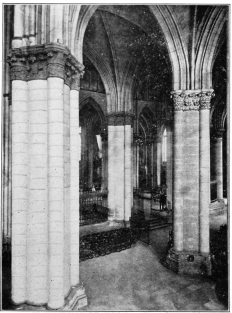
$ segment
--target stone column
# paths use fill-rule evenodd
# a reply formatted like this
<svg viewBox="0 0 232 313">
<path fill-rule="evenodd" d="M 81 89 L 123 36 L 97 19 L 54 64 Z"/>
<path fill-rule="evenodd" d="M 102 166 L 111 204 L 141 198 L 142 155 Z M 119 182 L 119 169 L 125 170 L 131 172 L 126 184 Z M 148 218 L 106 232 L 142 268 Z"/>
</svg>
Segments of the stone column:
<svg viewBox="0 0 232 313">
<path fill-rule="evenodd" d="M 182 192 L 183 176 L 183 167 L 184 163 L 183 154 L 183 110 L 182 112 L 183 104 L 183 99 L 182 95 L 178 94 L 174 94 L 174 117 L 173 140 L 173 151 L 174 155 L 173 162 L 173 196 L 174 218 L 173 224 L 174 232 L 174 247 L 175 251 L 183 251 L 183 196 Z"/>
<path fill-rule="evenodd" d="M 105 191 L 107 189 L 108 185 L 107 179 L 108 163 L 108 142 L 107 137 L 108 137 L 106 133 L 102 134 L 102 191 Z"/>
<path fill-rule="evenodd" d="M 170 211 L 172 208 L 172 183 L 173 179 L 172 174 L 172 162 L 173 157 L 172 152 L 173 148 L 172 143 L 172 132 L 169 125 L 169 127 L 167 130 L 167 168 L 166 167 L 167 174 L 166 178 L 167 190 L 167 206 Z"/>
<path fill-rule="evenodd" d="M 14 37 L 12 41 L 12 48 L 18 48 L 22 46 L 22 40 L 24 33 L 24 5 L 22 5 L 16 4 L 18 5 L 14 5 Z"/>
<path fill-rule="evenodd" d="M 125 141 L 124 145 L 125 145 L 124 151 L 125 155 L 124 154 L 125 170 L 125 176 L 124 180 L 125 192 L 125 201 L 124 205 L 125 205 L 124 221 L 129 222 L 130 216 L 131 218 L 132 200 L 132 159 L 131 154 L 132 156 L 132 143 L 131 124 L 127 124 L 125 119 L 125 121 L 125 125 L 124 130 Z"/>
<path fill-rule="evenodd" d="M 28 100 L 29 122 L 29 134 L 28 157 L 28 201 L 27 224 L 27 274 L 27 301 L 32 304 L 38 304 L 42 305 L 47 303 L 48 299 L 48 286 L 47 282 L 48 262 L 48 256 L 47 252 L 48 244 L 48 223 L 47 219 L 48 213 L 48 192 L 47 187 L 48 183 L 47 174 L 47 152 L 48 146 L 47 137 L 48 133 L 47 126 L 48 115 L 47 106 L 47 80 L 30 80 L 28 83 Z"/>
<path fill-rule="evenodd" d="M 121 112 L 109 114 L 108 119 L 108 186 L 109 188 L 108 201 L 110 212 L 109 220 L 112 220 L 112 226 L 116 222 L 120 222 L 124 221 L 128 222 L 130 217 L 132 204 L 131 203 L 131 190 L 132 192 L 131 183 L 131 159 L 131 124 L 132 114 Z"/>
<path fill-rule="evenodd" d="M 27 299 L 27 223 L 28 201 L 28 152 L 28 145 L 29 141 L 28 126 L 29 113 L 28 110 L 28 93 L 27 82 L 24 80 L 26 76 L 26 67 L 19 63 L 12 65 L 11 73 L 12 85 L 12 266 L 11 276 L 12 282 L 12 288 L 11 293 L 13 302 L 16 304 L 24 303 Z"/>
<path fill-rule="evenodd" d="M 209 245 L 209 115 L 204 113 L 205 107 L 204 93 L 199 90 L 173 91 L 174 104 L 173 151 L 173 197 L 174 223 L 174 247 L 170 249 L 166 261 L 166 265 L 174 271 L 179 273 L 200 274 L 210 274 L 211 270 L 210 260 L 208 251 Z"/>
<path fill-rule="evenodd" d="M 50 44 L 43 46 L 30 47 L 12 50 L 9 56 L 11 67 L 12 93 L 12 191 L 12 299 L 16 305 L 20 305 L 19 309 L 45 308 L 66 310 L 80 307 L 86 304 L 86 298 L 83 287 L 79 283 L 79 183 L 79 156 L 78 152 L 79 128 L 78 119 L 79 115 L 78 91 L 74 90 L 70 93 L 70 86 L 75 77 L 83 68 L 70 54 L 66 48 L 60 45 Z"/>
<path fill-rule="evenodd" d="M 115 190 L 114 186 L 115 182 L 114 171 L 115 173 L 115 168 L 114 163 L 115 165 L 114 159 L 115 153 L 114 155 L 115 144 L 114 146 L 115 134 L 115 129 L 113 121 L 112 120 L 112 125 L 108 124 L 108 200 L 109 216 L 109 220 L 112 221 L 114 220 L 115 206 Z"/>
<path fill-rule="evenodd" d="M 134 184 L 134 188 L 139 188 L 139 145 L 137 141 L 138 138 L 137 138 L 136 134 L 133 134 L 133 174 L 134 180 L 133 178 Z"/>
<path fill-rule="evenodd" d="M 217 199 L 223 199 L 223 131 L 221 130 L 216 133 L 215 144 L 214 142 L 215 154 L 215 170 L 217 185 Z"/>
<path fill-rule="evenodd" d="M 160 186 L 161 184 L 161 170 L 162 156 L 161 143 L 161 139 L 159 138 L 157 138 L 157 186 Z"/>
<path fill-rule="evenodd" d="M 210 103 L 213 92 L 213 90 L 209 90 L 207 91 L 202 91 L 200 99 L 200 153 L 200 179 L 199 184 L 200 192 L 199 196 L 200 202 L 200 217 L 199 221 L 200 225 L 200 253 L 208 255 L 210 251 L 209 240 L 209 216 L 210 194 L 210 123 Z"/>
</svg>

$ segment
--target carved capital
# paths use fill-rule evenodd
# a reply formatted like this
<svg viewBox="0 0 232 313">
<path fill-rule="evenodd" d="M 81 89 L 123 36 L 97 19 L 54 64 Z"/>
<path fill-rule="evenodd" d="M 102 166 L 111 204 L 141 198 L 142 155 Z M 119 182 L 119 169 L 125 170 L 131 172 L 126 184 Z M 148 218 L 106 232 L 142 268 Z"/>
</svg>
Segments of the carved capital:
<svg viewBox="0 0 232 313">
<path fill-rule="evenodd" d="M 64 79 L 70 87 L 75 76 L 76 78 L 77 74 L 83 74 L 84 66 L 77 61 L 71 54 L 69 50 L 64 46 L 56 44 L 47 44 L 45 45 L 24 47 L 20 48 L 12 49 L 9 54 L 7 60 L 11 67 L 11 79 L 13 80 L 18 79 L 27 81 L 41 79 L 46 79 L 49 77 L 58 77 Z"/>
<path fill-rule="evenodd" d="M 207 109 L 209 110 L 211 106 L 211 101 L 212 97 L 214 97 L 215 93 L 214 95 L 213 90 L 209 90 L 205 91 L 202 91 L 200 95 L 200 109 L 203 110 Z"/>
<path fill-rule="evenodd" d="M 178 93 L 172 92 L 172 93 L 171 97 L 173 98 L 174 110 L 175 111 L 179 111 L 183 110 L 184 102 L 184 94 L 182 93 Z"/>
<path fill-rule="evenodd" d="M 132 113 L 126 112 L 113 112 L 115 113 L 110 113 L 108 116 L 108 125 L 114 126 L 129 125 L 133 125 L 134 115 Z"/>
<path fill-rule="evenodd" d="M 199 94 L 191 93 L 187 94 L 185 94 L 184 97 L 184 102 L 183 111 L 194 110 L 199 110 L 199 98 L 200 100 Z"/>
<path fill-rule="evenodd" d="M 15 65 L 17 66 L 12 66 L 10 72 L 10 79 L 13 80 L 20 80 L 25 81 L 27 77 L 27 71 L 26 66 Z"/>
</svg>

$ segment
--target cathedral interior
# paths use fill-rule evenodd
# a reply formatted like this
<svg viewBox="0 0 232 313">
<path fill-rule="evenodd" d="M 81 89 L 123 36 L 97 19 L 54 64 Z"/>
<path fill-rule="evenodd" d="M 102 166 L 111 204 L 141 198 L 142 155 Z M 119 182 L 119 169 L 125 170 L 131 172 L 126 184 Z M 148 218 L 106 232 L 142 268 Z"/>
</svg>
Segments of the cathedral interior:
<svg viewBox="0 0 232 313">
<path fill-rule="evenodd" d="M 2 130 L 2 237 L 3 309 L 24 310 L 164 310 L 225 310 L 228 305 L 228 254 L 227 239 L 229 160 L 229 124 L 228 120 L 229 100 L 228 80 L 229 54 L 229 7 L 225 5 L 142 5 L 17 4 L 4 6 Z M 173 292 L 178 284 L 186 294 Z M 93 305 L 94 301 L 105 298 L 102 303 Z M 115 296 L 121 287 L 124 295 Z M 101 281 L 101 275 L 109 285 Z M 199 300 L 205 291 L 204 300 Z M 112 286 L 112 279 L 118 287 Z"/>
</svg>

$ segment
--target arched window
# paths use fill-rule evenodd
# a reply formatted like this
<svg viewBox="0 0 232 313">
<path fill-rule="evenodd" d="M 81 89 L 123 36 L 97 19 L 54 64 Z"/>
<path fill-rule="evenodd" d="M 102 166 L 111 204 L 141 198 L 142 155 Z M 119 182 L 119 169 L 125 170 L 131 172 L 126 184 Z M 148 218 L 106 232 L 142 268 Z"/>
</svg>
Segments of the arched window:
<svg viewBox="0 0 232 313">
<path fill-rule="evenodd" d="M 166 162 L 167 160 L 167 133 L 166 128 L 163 133 L 162 144 L 162 162 Z"/>
</svg>

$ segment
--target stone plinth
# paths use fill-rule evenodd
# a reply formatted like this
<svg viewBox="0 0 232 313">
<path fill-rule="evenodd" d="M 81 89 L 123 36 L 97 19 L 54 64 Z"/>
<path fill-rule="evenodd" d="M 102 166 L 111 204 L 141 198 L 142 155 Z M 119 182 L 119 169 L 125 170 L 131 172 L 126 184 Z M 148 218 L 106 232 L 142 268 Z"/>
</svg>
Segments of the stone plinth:
<svg viewBox="0 0 232 313">
<path fill-rule="evenodd" d="M 190 252 L 184 251 L 178 252 L 173 249 L 170 249 L 167 257 L 164 264 L 166 267 L 179 274 L 200 275 L 205 275 L 210 276 L 211 274 L 211 260 L 209 255 L 202 255 L 196 252 Z"/>
</svg>

